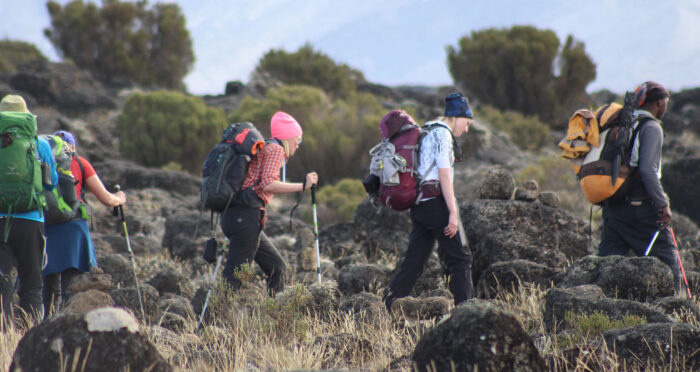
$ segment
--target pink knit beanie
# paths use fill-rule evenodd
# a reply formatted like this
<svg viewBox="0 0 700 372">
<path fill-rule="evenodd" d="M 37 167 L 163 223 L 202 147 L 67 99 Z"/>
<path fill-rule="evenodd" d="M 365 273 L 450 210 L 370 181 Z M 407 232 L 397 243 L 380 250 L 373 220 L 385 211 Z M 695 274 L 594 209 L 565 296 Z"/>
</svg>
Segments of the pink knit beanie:
<svg viewBox="0 0 700 372">
<path fill-rule="evenodd" d="M 290 115 L 284 112 L 279 112 L 275 113 L 271 120 L 271 136 L 281 140 L 301 136 L 303 133 L 302 129 L 299 123 Z"/>
</svg>

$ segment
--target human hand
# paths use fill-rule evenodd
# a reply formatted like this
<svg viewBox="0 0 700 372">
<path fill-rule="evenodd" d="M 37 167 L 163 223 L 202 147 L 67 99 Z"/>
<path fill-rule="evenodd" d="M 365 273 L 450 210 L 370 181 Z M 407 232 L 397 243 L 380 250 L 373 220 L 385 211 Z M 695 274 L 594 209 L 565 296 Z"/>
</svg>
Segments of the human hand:
<svg viewBox="0 0 700 372">
<path fill-rule="evenodd" d="M 670 207 L 667 205 L 660 210 L 658 214 L 658 218 L 657 223 L 662 226 L 661 227 L 662 229 L 665 228 L 670 225 L 672 217 L 672 214 L 670 210 Z"/>
<path fill-rule="evenodd" d="M 448 225 L 445 227 L 444 232 L 445 236 L 449 237 L 450 238 L 454 237 L 458 231 L 458 220 L 457 213 L 455 212 L 450 212 L 448 221 Z"/>
<path fill-rule="evenodd" d="M 112 195 L 118 199 L 118 203 L 114 206 L 122 205 L 126 203 L 126 196 L 124 192 L 122 191 L 118 191 L 114 193 Z"/>
<path fill-rule="evenodd" d="M 311 172 L 306 175 L 306 181 L 305 186 L 306 186 L 305 190 L 310 189 L 313 185 L 317 184 L 318 180 L 318 176 L 316 172 Z"/>
</svg>

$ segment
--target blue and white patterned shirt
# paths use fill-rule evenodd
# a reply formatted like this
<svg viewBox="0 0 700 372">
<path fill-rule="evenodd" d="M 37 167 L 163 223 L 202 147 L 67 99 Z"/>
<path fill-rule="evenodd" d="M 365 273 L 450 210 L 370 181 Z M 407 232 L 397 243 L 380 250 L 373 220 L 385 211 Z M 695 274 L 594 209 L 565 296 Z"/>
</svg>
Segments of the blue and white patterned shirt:
<svg viewBox="0 0 700 372">
<path fill-rule="evenodd" d="M 436 128 L 432 130 L 423 138 L 420 149 L 418 172 L 422 177 L 424 181 L 439 180 L 438 168 L 450 168 L 450 179 L 454 179 L 454 172 L 453 165 L 455 160 L 454 156 L 451 130 L 446 123 L 438 121 L 426 122 L 426 126 L 434 124 L 440 125 L 443 128 Z"/>
</svg>

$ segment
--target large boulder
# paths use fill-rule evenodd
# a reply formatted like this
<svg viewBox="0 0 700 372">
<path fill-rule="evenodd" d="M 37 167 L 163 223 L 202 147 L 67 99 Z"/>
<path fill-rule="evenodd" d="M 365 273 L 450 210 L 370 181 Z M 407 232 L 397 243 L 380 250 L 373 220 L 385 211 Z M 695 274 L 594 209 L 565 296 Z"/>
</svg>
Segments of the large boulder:
<svg viewBox="0 0 700 372">
<path fill-rule="evenodd" d="M 471 300 L 453 309 L 451 316 L 427 332 L 420 338 L 411 357 L 421 371 L 545 371 L 545 362 L 539 354 L 532 340 L 514 315 L 510 314 L 487 302 L 476 300 Z"/>
<path fill-rule="evenodd" d="M 564 273 L 564 269 L 557 269 L 526 260 L 519 259 L 510 261 L 497 262 L 488 267 L 481 276 L 477 285 L 477 296 L 484 298 L 495 298 L 500 291 L 518 291 L 522 283 L 531 283 L 546 288 L 552 287 L 560 280 Z"/>
<path fill-rule="evenodd" d="M 354 320 L 361 323 L 372 324 L 376 324 L 380 322 L 383 316 L 387 314 L 384 304 L 380 298 L 373 294 L 365 292 L 361 292 L 345 298 L 340 304 L 338 309 L 339 313 L 351 315 Z"/>
<path fill-rule="evenodd" d="M 567 270 L 559 286 L 568 287 L 590 284 L 596 284 L 602 289 L 606 296 L 616 298 L 633 299 L 639 301 L 646 301 L 674 295 L 672 274 L 670 268 L 655 257 L 636 257 L 608 256 L 604 257 L 588 256 L 574 262 Z"/>
<path fill-rule="evenodd" d="M 159 298 L 157 290 L 148 284 L 141 284 L 138 289 L 134 287 L 117 288 L 110 291 L 110 295 L 113 300 L 115 305 L 129 310 L 140 319 L 142 318 L 141 309 L 141 304 L 142 302 L 147 322 L 154 320 L 158 314 L 158 302 Z M 141 302 L 139 300 L 138 290 L 141 292 Z"/>
<path fill-rule="evenodd" d="M 111 109 L 116 107 L 116 103 L 108 94 L 104 87 L 87 72 L 82 71 L 77 67 L 70 64 L 37 61 L 20 66 L 19 71 L 11 78 L 10 83 L 12 88 L 32 95 L 39 104 L 56 107 L 62 111 L 72 114 L 84 113 L 99 108 Z"/>
<path fill-rule="evenodd" d="M 104 273 L 110 276 L 113 283 L 123 287 L 128 286 L 132 286 L 135 284 L 134 279 L 134 274 L 129 259 L 120 254 L 109 254 L 99 258 L 99 264 Z"/>
<path fill-rule="evenodd" d="M 502 200 L 473 200 L 461 205 L 461 216 L 473 254 L 472 272 L 475 283 L 489 266 L 497 262 L 523 259 L 545 265 L 551 268 L 565 268 L 570 261 L 592 253 L 592 248 L 589 244 L 588 224 L 558 209 L 551 208 L 540 203 Z"/>
<path fill-rule="evenodd" d="M 9 370 L 15 372 L 34 372 L 58 370 L 62 366 L 78 366 L 82 372 L 100 372 L 128 370 L 134 372 L 140 371 L 161 372 L 172 371 L 172 368 L 159 353 L 157 348 L 140 332 L 139 323 L 134 317 L 123 310 L 115 308 L 102 308 L 83 314 L 69 314 L 50 318 L 28 331 L 20 341 L 15 352 Z"/>
<path fill-rule="evenodd" d="M 662 182 L 665 191 L 669 196 L 672 210 L 676 210 L 684 214 L 693 220 L 696 224 L 700 224 L 700 188 L 692 186 L 700 183 L 700 157 L 686 158 L 669 163 L 664 164 Z"/>
<path fill-rule="evenodd" d="M 104 292 L 94 289 L 91 289 L 79 292 L 70 297 L 65 306 L 60 310 L 65 313 L 86 313 L 93 310 L 104 307 L 108 307 L 114 305 L 112 298 Z"/>
<path fill-rule="evenodd" d="M 671 317 L 645 304 L 635 301 L 607 298 L 600 287 L 593 285 L 584 285 L 570 288 L 554 288 L 549 290 L 545 297 L 544 325 L 548 332 L 560 331 L 571 326 L 565 323 L 566 316 L 569 312 L 575 315 L 587 315 L 597 312 L 604 314 L 612 320 L 620 320 L 627 316 L 634 315 L 645 318 L 647 322 L 669 323 L 674 321 Z"/>
<path fill-rule="evenodd" d="M 642 370 L 657 370 L 654 367 L 665 367 L 658 370 L 674 370 L 695 371 L 700 370 L 700 328 L 689 324 L 656 323 L 658 324 L 645 324 L 632 327 L 607 331 L 602 335 L 609 349 L 613 350 L 628 366 L 633 366 Z"/>
<path fill-rule="evenodd" d="M 161 296 L 167 293 L 183 296 L 191 299 L 194 295 L 194 290 L 190 278 L 176 268 L 168 266 L 159 271 L 159 272 L 147 282 L 156 289 Z"/>
</svg>

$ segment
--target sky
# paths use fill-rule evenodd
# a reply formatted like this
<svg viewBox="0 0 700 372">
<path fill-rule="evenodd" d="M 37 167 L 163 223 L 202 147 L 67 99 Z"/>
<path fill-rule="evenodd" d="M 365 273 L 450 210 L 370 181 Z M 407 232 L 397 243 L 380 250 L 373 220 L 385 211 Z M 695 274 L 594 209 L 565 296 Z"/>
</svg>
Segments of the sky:
<svg viewBox="0 0 700 372">
<path fill-rule="evenodd" d="M 192 38 L 196 62 L 184 80 L 190 92 L 196 94 L 222 94 L 227 81 L 238 80 L 247 82 L 261 56 L 272 48 L 293 52 L 307 42 L 335 60 L 361 70 L 369 81 L 387 85 L 444 85 L 453 83 L 446 64 L 446 45 L 456 46 L 461 37 L 485 28 L 505 28 L 515 25 L 528 25 L 555 31 L 563 43 L 569 34 L 585 44 L 585 49 L 597 65 L 597 78 L 586 88 L 590 92 L 606 88 L 619 93 L 647 80 L 656 80 L 672 90 L 700 87 L 700 0 L 528 0 L 380 0 L 172 0 L 181 6 Z M 58 55 L 42 32 L 50 23 L 44 0 L 0 0 L 0 37 L 32 42 L 52 60 L 59 61 Z M 63 5 L 69 0 L 59 0 Z"/>
</svg>

